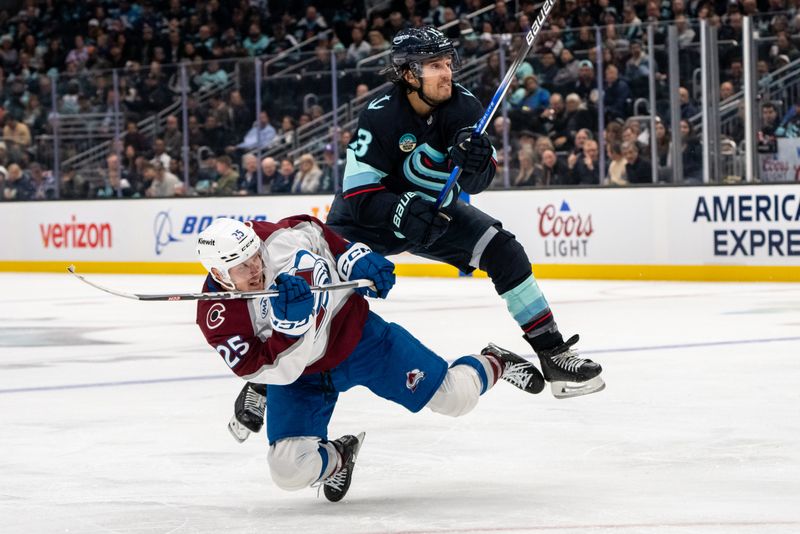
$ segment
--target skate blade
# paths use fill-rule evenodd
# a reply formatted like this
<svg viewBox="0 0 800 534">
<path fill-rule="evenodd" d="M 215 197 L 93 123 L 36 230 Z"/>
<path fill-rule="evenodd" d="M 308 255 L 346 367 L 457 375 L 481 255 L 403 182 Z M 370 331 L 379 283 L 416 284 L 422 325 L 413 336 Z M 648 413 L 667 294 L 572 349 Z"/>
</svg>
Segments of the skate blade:
<svg viewBox="0 0 800 534">
<path fill-rule="evenodd" d="M 365 437 L 365 432 L 360 432 L 356 437 L 358 441 L 358 445 L 354 451 L 353 455 L 354 459 L 357 459 L 360 449 L 363 444 Z"/>
<path fill-rule="evenodd" d="M 234 415 L 228 424 L 228 428 L 231 434 L 237 442 L 242 443 L 248 438 L 251 433 L 251 431 L 239 422 Z"/>
<path fill-rule="evenodd" d="M 574 382 L 555 381 L 551 383 L 551 390 L 555 398 L 562 399 L 571 398 L 595 393 L 605 389 L 605 383 L 601 377 L 597 376 L 585 382 L 578 383 Z"/>
</svg>

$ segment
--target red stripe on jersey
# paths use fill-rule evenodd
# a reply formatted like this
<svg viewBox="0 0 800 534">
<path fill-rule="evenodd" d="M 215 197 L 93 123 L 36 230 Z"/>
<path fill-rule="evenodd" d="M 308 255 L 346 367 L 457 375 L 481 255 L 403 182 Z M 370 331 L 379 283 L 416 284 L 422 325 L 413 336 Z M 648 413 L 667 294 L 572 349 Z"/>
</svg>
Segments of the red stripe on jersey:
<svg viewBox="0 0 800 534">
<path fill-rule="evenodd" d="M 342 198 L 346 199 L 365 193 L 373 192 L 387 189 L 384 187 L 386 186 L 380 186 L 378 187 L 361 190 L 346 195 Z"/>
</svg>

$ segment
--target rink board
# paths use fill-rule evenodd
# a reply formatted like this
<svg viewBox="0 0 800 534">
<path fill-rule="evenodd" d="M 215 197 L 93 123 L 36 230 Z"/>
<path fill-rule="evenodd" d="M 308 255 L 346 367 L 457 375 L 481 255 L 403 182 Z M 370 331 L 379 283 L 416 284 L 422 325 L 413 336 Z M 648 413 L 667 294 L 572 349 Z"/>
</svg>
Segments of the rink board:
<svg viewBox="0 0 800 534">
<path fill-rule="evenodd" d="M 800 188 L 795 185 L 536 190 L 486 192 L 471 199 L 476 206 L 502 220 L 505 227 L 516 235 L 532 260 L 536 275 L 543 278 L 678 280 L 800 281 Z M 277 196 L 265 197 L 82 201 L 7 203 L 0 211 L 0 219 L 6 238 L 0 253 L 0 271 L 61 271 L 73 262 L 82 272 L 187 274 L 202 273 L 200 265 L 193 261 L 196 235 L 218 216 L 274 221 L 300 212 L 325 219 L 332 198 L 328 196 Z M 454 268 L 405 254 L 394 257 L 402 276 L 458 276 Z"/>
</svg>

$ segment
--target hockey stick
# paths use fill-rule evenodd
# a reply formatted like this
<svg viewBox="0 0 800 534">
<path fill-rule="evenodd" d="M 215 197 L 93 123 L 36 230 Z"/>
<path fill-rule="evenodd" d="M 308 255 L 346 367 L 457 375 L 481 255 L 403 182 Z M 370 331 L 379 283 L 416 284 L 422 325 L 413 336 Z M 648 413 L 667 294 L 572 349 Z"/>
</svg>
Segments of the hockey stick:
<svg viewBox="0 0 800 534">
<path fill-rule="evenodd" d="M 527 55 L 532 48 L 544 23 L 555 5 L 556 0 L 545 0 L 538 14 L 526 36 L 526 46 L 521 49 L 500 84 L 480 120 L 476 125 L 471 138 L 478 138 L 483 134 L 501 102 L 505 96 L 518 69 L 524 61 Z M 445 200 L 456 184 L 457 180 L 461 173 L 461 167 L 455 166 L 452 170 L 445 185 L 438 196 L 435 206 L 437 210 L 441 208 Z"/>
<path fill-rule="evenodd" d="M 253 299 L 278 295 L 278 290 L 269 290 L 244 292 L 238 291 L 214 292 L 159 294 L 138 294 L 128 293 L 108 288 L 88 280 L 83 276 L 76 273 L 74 264 L 66 268 L 70 273 L 83 282 L 106 293 L 125 298 L 142 301 L 182 301 Z M 373 286 L 373 282 L 365 279 L 360 279 L 347 282 L 343 282 L 320 286 L 310 286 L 312 292 L 361 288 Z"/>
</svg>

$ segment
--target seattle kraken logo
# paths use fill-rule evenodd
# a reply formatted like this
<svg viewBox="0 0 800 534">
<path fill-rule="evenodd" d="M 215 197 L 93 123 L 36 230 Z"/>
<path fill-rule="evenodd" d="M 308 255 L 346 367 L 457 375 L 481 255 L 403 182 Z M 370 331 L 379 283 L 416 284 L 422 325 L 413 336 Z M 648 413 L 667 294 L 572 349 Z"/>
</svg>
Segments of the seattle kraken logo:
<svg viewBox="0 0 800 534">
<path fill-rule="evenodd" d="M 450 175 L 446 155 L 427 144 L 423 143 L 415 148 L 406 158 L 403 165 L 404 177 L 412 184 L 415 191 L 430 201 L 435 201 Z M 457 185 L 448 195 L 442 206 L 448 206 L 459 190 Z"/>
<path fill-rule="evenodd" d="M 156 255 L 160 255 L 165 247 L 171 243 L 181 241 L 172 235 L 172 223 L 168 212 L 162 211 L 157 214 L 155 218 L 154 225 L 155 251 Z"/>
</svg>

